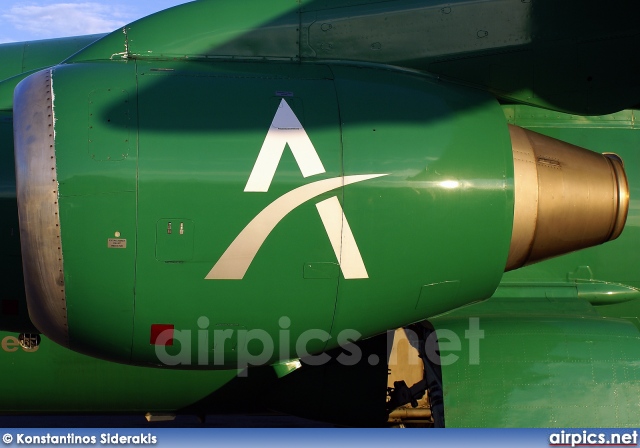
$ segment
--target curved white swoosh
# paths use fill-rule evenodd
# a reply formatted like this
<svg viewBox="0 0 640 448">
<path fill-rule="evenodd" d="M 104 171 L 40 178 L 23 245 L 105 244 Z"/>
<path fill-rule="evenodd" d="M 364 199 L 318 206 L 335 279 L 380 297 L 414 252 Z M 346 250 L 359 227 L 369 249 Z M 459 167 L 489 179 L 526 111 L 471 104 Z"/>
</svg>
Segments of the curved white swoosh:
<svg viewBox="0 0 640 448">
<path fill-rule="evenodd" d="M 297 188 L 281 196 L 266 207 L 244 228 L 227 249 L 204 279 L 242 279 L 261 246 L 274 228 L 287 214 L 303 203 L 319 195 L 340 187 L 387 175 L 389 174 L 369 174 L 365 175 L 356 175 L 332 178 L 311 183 Z"/>
</svg>

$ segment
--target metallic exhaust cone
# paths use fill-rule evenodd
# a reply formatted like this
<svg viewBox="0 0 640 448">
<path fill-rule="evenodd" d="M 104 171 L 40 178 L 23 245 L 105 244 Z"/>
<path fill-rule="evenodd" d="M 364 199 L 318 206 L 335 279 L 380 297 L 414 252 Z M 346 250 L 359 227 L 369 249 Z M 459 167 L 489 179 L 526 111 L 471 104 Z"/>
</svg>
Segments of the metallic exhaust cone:
<svg viewBox="0 0 640 448">
<path fill-rule="evenodd" d="M 619 237 L 625 225 L 629 204 L 629 189 L 622 161 L 616 154 L 600 154 L 515 126 L 509 126 L 514 158 L 515 196 L 513 231 L 509 255 L 505 272 L 555 256 L 604 243 Z"/>
</svg>

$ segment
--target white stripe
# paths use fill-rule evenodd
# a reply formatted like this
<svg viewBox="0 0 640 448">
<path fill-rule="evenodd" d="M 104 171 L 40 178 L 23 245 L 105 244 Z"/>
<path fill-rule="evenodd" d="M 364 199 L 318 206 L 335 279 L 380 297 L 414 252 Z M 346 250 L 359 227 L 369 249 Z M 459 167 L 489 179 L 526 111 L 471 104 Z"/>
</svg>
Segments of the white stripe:
<svg viewBox="0 0 640 448">
<path fill-rule="evenodd" d="M 353 279 L 368 278 L 368 274 L 356 242 L 338 198 L 335 196 L 316 204 L 316 206 L 328 235 L 335 254 L 339 263 L 345 279 Z"/>
<path fill-rule="evenodd" d="M 210 279 L 242 279 L 261 246 L 274 228 L 287 214 L 305 202 L 323 193 L 351 184 L 387 175 L 388 174 L 369 174 L 367 175 L 356 175 L 326 179 L 301 186 L 281 196 L 266 207 L 245 227 L 226 250 L 205 278 Z"/>
</svg>

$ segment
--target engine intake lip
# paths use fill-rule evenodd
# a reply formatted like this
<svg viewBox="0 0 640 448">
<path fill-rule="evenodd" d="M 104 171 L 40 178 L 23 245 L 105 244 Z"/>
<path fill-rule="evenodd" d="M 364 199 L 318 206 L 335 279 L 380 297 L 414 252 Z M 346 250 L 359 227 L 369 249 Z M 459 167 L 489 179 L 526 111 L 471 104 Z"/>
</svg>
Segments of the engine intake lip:
<svg viewBox="0 0 640 448">
<path fill-rule="evenodd" d="M 25 289 L 29 315 L 34 325 L 44 334 L 55 342 L 68 347 L 69 343 L 68 323 L 59 212 L 55 140 L 54 94 L 51 68 L 31 75 L 18 84 L 14 92 L 14 143 L 16 170 L 16 183 Z"/>
</svg>

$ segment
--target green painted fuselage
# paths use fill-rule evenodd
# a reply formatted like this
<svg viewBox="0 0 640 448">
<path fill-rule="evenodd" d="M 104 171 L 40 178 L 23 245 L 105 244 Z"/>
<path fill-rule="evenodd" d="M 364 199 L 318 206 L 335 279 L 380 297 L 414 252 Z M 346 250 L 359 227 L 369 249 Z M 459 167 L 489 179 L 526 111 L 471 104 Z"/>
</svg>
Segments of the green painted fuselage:
<svg viewBox="0 0 640 448">
<path fill-rule="evenodd" d="M 631 201 L 626 227 L 618 240 L 506 273 L 493 297 L 487 301 L 447 313 L 431 321 L 438 329 L 452 331 L 463 341 L 459 350 L 443 349 L 443 355 L 460 356 L 459 361 L 443 367 L 443 379 L 448 423 L 458 426 L 522 427 L 537 426 L 575 427 L 586 426 L 637 426 L 640 403 L 640 374 L 636 366 L 640 341 L 640 254 L 638 250 L 640 238 L 638 197 L 640 193 L 639 153 L 640 133 L 636 123 L 637 110 L 626 110 L 612 115 L 588 117 L 556 113 L 525 106 L 504 106 L 505 115 L 510 122 L 600 152 L 615 152 L 624 158 L 628 176 Z M 469 318 L 478 318 L 485 337 L 480 340 L 479 363 L 470 363 L 472 351 L 464 335 L 469 328 Z"/>
</svg>

